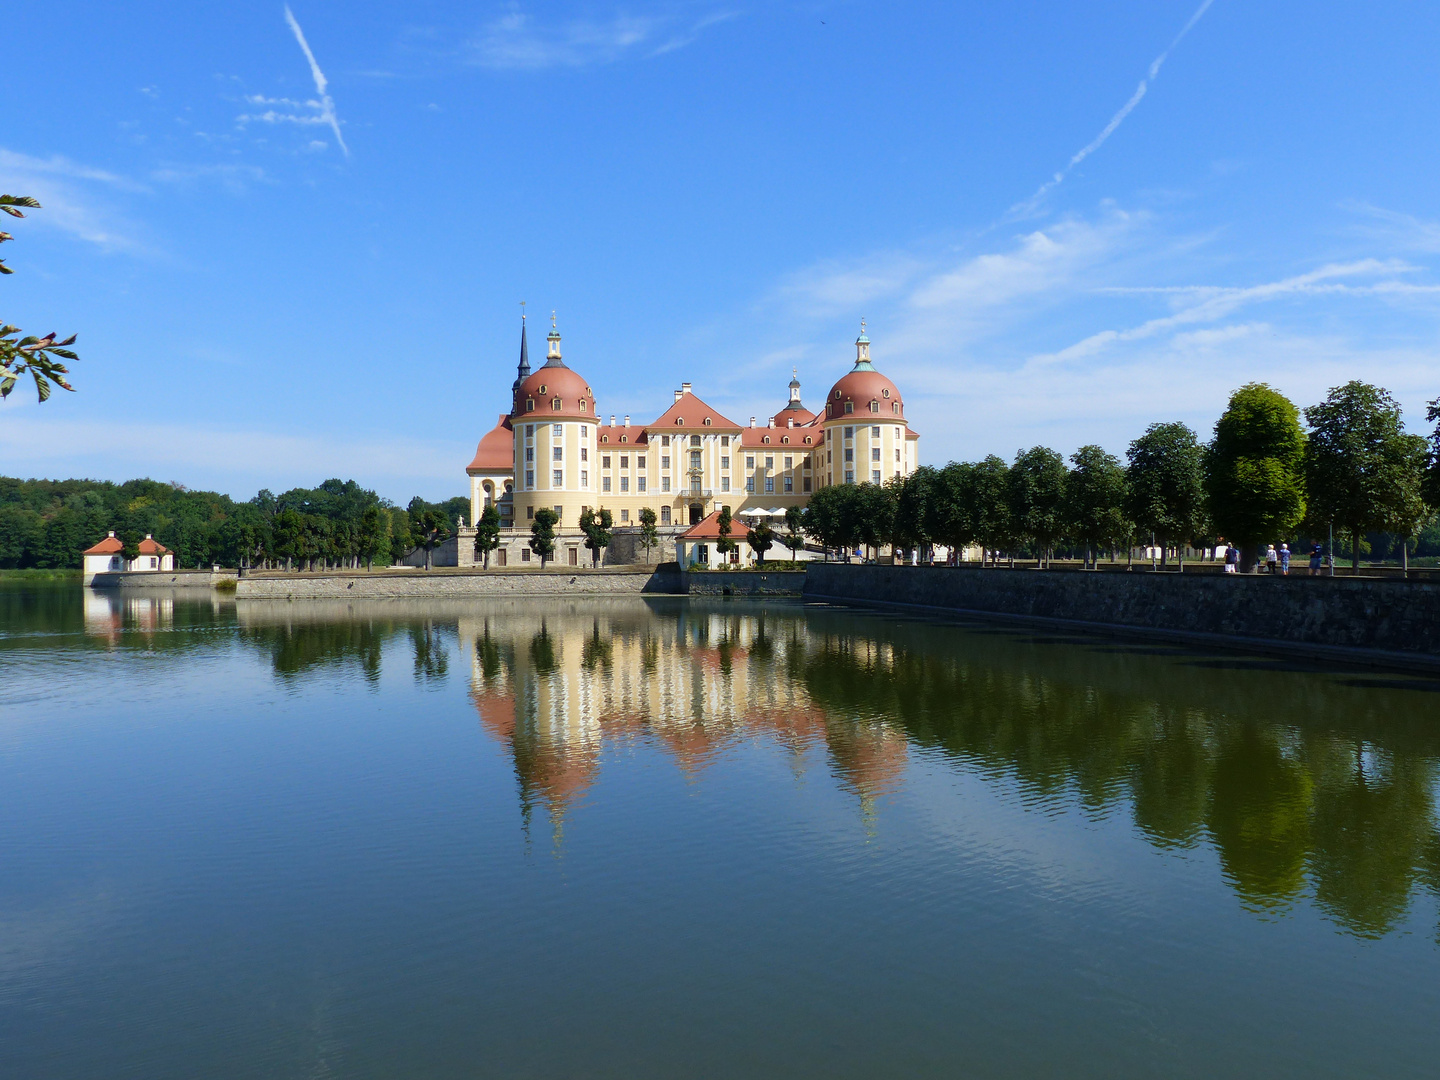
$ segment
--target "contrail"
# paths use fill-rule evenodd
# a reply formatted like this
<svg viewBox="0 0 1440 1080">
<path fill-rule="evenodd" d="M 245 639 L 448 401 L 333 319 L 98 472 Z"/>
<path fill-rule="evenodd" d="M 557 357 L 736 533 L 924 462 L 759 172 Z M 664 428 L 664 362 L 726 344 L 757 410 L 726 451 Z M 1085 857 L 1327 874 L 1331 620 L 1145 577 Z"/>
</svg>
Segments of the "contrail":
<svg viewBox="0 0 1440 1080">
<path fill-rule="evenodd" d="M 284 9 L 286 19 L 309 64 L 320 103 L 321 113 L 320 119 L 329 124 L 343 152 L 349 158 L 349 152 L 340 130 L 333 102 L 327 91 L 328 81 L 319 66 L 308 44 L 301 28 L 287 3 Z"/>
<path fill-rule="evenodd" d="M 1204 0 L 1176 36 L 1171 45 L 1152 61 L 1147 72 L 1129 99 L 1092 141 L 1075 153 L 1063 169 L 1055 173 L 1053 177 L 1039 188 L 1030 199 L 1011 208 L 1010 214 L 1021 214 L 1032 211 L 1041 198 L 1063 181 L 1072 169 L 1101 147 L 1141 101 L 1170 54 L 1205 14 L 1215 0 Z"/>
</svg>

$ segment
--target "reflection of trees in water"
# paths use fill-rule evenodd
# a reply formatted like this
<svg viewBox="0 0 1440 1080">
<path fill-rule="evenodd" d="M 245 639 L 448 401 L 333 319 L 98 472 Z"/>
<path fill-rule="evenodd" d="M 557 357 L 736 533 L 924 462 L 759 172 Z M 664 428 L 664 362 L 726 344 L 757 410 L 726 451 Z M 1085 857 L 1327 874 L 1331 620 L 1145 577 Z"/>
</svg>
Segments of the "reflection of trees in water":
<svg viewBox="0 0 1440 1080">
<path fill-rule="evenodd" d="M 289 624 L 240 626 L 241 638 L 269 653 L 274 672 L 286 678 L 294 678 L 325 669 L 355 665 L 369 684 L 378 685 L 383 654 L 387 640 L 397 635 L 402 629 L 394 624 L 355 620 Z"/>
<path fill-rule="evenodd" d="M 417 683 L 443 682 L 448 673 L 449 654 L 448 635 L 429 620 L 409 624 L 409 630 L 413 651 L 414 676 Z"/>
<path fill-rule="evenodd" d="M 873 628 L 902 639 L 888 655 L 869 638 L 839 632 L 815 641 L 805 655 L 803 676 L 813 698 L 834 714 L 899 722 L 914 741 L 987 771 L 1012 778 L 1028 802 L 1045 805 L 1068 799 L 1102 815 L 1126 804 L 1141 833 L 1158 846 L 1187 848 L 1206 837 L 1215 845 L 1226 881 L 1252 910 L 1283 910 L 1310 886 L 1318 906 L 1353 934 L 1379 937 L 1402 922 L 1416 887 L 1438 888 L 1435 792 L 1440 734 L 1414 723 L 1434 706 L 1425 692 L 1341 685 L 1313 674 L 1186 666 L 1182 657 L 1106 656 L 1096 649 L 1046 650 L 1021 635 L 962 636 L 951 628 L 933 628 L 930 638 L 878 622 Z"/>
</svg>

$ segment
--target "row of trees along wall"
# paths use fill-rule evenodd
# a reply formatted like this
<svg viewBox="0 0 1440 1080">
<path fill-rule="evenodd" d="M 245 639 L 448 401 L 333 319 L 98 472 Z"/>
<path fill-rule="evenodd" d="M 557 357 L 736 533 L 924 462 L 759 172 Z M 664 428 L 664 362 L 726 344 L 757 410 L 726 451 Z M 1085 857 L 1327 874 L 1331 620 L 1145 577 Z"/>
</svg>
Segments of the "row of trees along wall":
<svg viewBox="0 0 1440 1080">
<path fill-rule="evenodd" d="M 248 501 L 238 502 L 227 495 L 144 479 L 119 484 L 86 480 L 23 480 L 0 477 L 0 567 L 79 568 L 81 551 L 113 529 L 121 539 L 139 539 L 148 533 L 176 553 L 179 567 L 235 566 L 303 569 L 386 564 L 416 548 L 445 539 L 470 505 L 463 496 L 436 504 L 417 498 L 401 509 L 351 480 L 330 479 L 314 489 L 296 488 L 277 495 L 265 489 Z"/>
<path fill-rule="evenodd" d="M 1027 555 L 1045 562 L 1062 546 L 1093 564 L 1100 554 L 1155 543 L 1167 563 L 1171 549 L 1214 548 L 1220 541 L 1240 548 L 1244 567 L 1255 566 L 1265 545 L 1306 537 L 1327 538 L 1332 530 L 1345 540 L 1355 568 L 1377 533 L 1397 538 L 1402 561 L 1414 550 L 1440 552 L 1440 399 L 1430 403 L 1426 421 L 1436 426 L 1429 439 L 1406 432 L 1398 404 L 1386 390 L 1353 380 L 1302 412 L 1268 384 L 1250 384 L 1234 391 L 1207 444 L 1183 423 L 1155 423 L 1129 445 L 1126 464 L 1096 445 L 1082 447 L 1066 462 L 1060 452 L 1041 446 L 1019 452 L 1012 464 L 992 455 L 982 461 L 923 468 L 882 488 L 870 485 L 826 487 L 814 495 L 802 518 L 806 534 L 830 549 L 888 545 L 907 553 L 942 544 L 957 550 L 979 545 L 989 557 Z"/>
</svg>

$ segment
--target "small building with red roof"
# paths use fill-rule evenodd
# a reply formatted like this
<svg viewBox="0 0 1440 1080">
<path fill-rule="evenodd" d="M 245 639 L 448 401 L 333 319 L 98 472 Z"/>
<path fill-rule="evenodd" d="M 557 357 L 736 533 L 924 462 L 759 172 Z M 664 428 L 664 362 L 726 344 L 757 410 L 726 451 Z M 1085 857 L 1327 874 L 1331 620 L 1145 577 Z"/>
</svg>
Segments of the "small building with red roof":
<svg viewBox="0 0 1440 1080">
<path fill-rule="evenodd" d="M 676 553 L 681 569 L 716 567 L 723 565 L 748 566 L 755 562 L 755 554 L 746 542 L 751 528 L 738 518 L 732 517 L 728 537 L 737 544 L 737 550 L 727 555 L 719 551 L 718 546 L 722 539 L 719 520 L 722 512 L 716 510 L 676 538 Z"/>
<path fill-rule="evenodd" d="M 174 570 L 173 553 L 153 539 L 150 533 L 138 544 L 138 552 L 135 558 L 127 559 L 124 554 L 124 545 L 111 530 L 105 539 L 82 552 L 84 585 L 92 584 L 96 574 L 119 572 L 165 572 Z"/>
</svg>

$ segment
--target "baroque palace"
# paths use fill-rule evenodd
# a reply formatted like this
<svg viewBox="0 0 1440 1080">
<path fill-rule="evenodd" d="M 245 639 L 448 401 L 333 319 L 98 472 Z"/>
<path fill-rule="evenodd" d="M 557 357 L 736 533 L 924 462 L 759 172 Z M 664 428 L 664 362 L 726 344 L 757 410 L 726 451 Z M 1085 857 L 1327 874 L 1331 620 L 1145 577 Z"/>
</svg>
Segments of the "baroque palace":
<svg viewBox="0 0 1440 1080">
<path fill-rule="evenodd" d="M 727 504 L 737 516 L 804 506 L 815 490 L 834 483 L 880 483 L 912 473 L 917 466 L 918 434 L 907 426 L 903 398 L 894 383 L 873 367 L 863 321 L 853 368 L 832 386 L 819 412 L 802 405 L 798 378 L 791 379 L 787 403 L 762 423 L 737 424 L 701 399 L 686 381 L 674 394 L 673 403 L 655 420 L 632 424 L 630 416 L 603 418 L 590 382 L 562 360 L 561 339 L 552 319 L 545 364 L 531 371 L 523 318 L 518 369 L 512 388 L 512 407 L 480 441 L 469 467 L 472 524 L 492 502 L 500 509 L 503 543 L 495 555 L 501 566 L 529 560 L 528 531 L 538 508 L 551 507 L 559 516 L 558 535 L 576 537 L 583 508 L 610 509 L 617 531 L 639 524 L 640 510 L 650 506 L 667 536 L 697 523 Z M 557 546 L 556 560 L 575 562 L 579 554 L 575 543 Z"/>
</svg>

